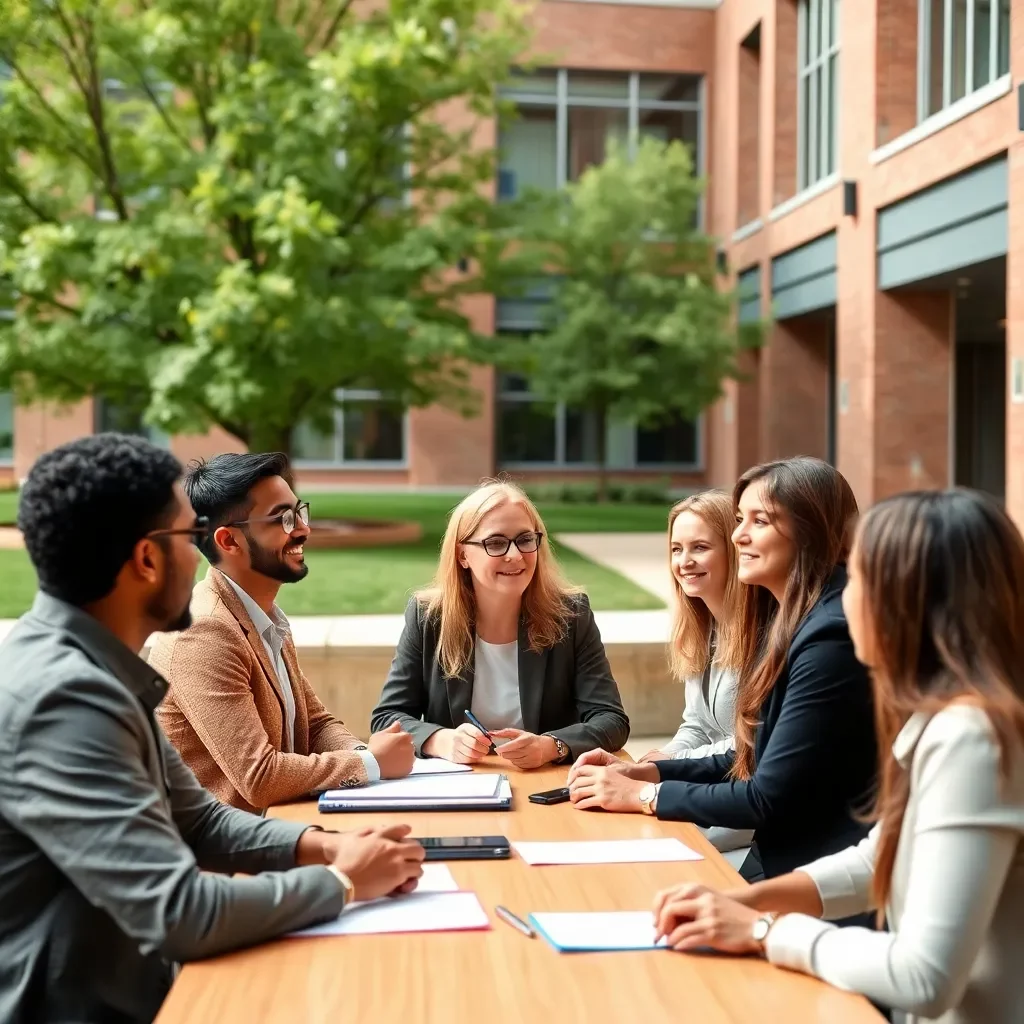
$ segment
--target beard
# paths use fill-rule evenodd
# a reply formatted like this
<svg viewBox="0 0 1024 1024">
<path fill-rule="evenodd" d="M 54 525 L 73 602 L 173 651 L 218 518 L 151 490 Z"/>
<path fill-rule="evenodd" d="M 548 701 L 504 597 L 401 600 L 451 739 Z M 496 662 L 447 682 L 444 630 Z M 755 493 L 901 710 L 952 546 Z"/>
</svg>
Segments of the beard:
<svg viewBox="0 0 1024 1024">
<path fill-rule="evenodd" d="M 249 545 L 250 567 L 253 571 L 273 580 L 283 583 L 293 583 L 298 582 L 305 578 L 309 571 L 309 567 L 303 562 L 297 569 L 286 562 L 283 550 L 279 551 L 263 547 L 250 535 L 246 535 Z"/>
<path fill-rule="evenodd" d="M 157 632 L 177 632 L 187 630 L 192 623 L 190 604 L 191 600 L 191 588 L 185 589 L 184 605 L 180 596 L 182 590 L 176 573 L 171 573 L 165 580 L 163 589 L 151 599 L 147 608 L 147 613 L 153 621 L 159 624 Z"/>
</svg>

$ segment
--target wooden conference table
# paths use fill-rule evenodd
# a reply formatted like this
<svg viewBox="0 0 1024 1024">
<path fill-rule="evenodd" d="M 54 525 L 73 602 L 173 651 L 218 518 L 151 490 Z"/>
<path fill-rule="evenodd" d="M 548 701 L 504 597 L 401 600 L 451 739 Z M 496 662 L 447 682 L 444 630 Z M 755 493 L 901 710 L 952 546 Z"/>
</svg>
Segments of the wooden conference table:
<svg viewBox="0 0 1024 1024">
<path fill-rule="evenodd" d="M 726 888 L 743 882 L 693 825 L 660 822 L 646 816 L 580 812 L 568 805 L 531 805 L 528 794 L 565 785 L 566 767 L 520 773 L 491 757 L 482 770 L 505 770 L 515 794 L 510 812 L 442 812 L 404 815 L 417 836 L 502 834 L 513 840 L 583 840 L 674 836 L 706 856 L 703 861 L 668 864 L 530 867 L 520 860 L 447 862 L 461 888 L 475 891 L 492 921 L 491 931 L 475 932 L 284 939 L 231 955 L 185 966 L 167 998 L 156 1024 L 336 1024 L 340 1021 L 422 1024 L 478 1024 L 483 1020 L 556 1024 L 608 1021 L 649 1024 L 682 1020 L 710 1024 L 879 1024 L 883 1020 L 865 999 L 836 990 L 814 979 L 773 967 L 759 960 L 655 951 L 560 955 L 541 938 L 528 939 L 492 913 L 498 903 L 523 917 L 534 911 L 648 910 L 657 890 L 687 880 Z M 270 815 L 343 830 L 382 822 L 382 814 L 320 815 L 313 802 L 274 807 Z"/>
</svg>

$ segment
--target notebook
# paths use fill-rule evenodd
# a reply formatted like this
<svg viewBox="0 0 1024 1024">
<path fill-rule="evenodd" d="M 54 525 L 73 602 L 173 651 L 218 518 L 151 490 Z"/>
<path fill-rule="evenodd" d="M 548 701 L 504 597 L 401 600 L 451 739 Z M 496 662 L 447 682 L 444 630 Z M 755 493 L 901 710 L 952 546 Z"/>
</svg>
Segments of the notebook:
<svg viewBox="0 0 1024 1024">
<path fill-rule="evenodd" d="M 317 807 L 321 813 L 332 813 L 384 811 L 483 810 L 510 810 L 512 803 L 511 787 L 506 776 L 497 774 L 459 773 L 438 775 L 420 775 L 398 780 L 388 780 L 359 788 L 327 791 L 320 796 Z"/>
<path fill-rule="evenodd" d="M 559 952 L 648 950 L 667 948 L 665 938 L 655 944 L 655 924 L 652 911 L 631 912 L 538 913 L 530 915 L 530 921 L 538 932 Z"/>
</svg>

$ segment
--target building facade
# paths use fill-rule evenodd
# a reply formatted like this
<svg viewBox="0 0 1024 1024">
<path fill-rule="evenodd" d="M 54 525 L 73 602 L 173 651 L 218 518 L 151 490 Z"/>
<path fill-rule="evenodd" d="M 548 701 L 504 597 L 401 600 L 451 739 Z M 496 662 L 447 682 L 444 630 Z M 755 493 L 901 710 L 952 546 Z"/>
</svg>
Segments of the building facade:
<svg viewBox="0 0 1024 1024">
<path fill-rule="evenodd" d="M 896 490 L 961 483 L 992 491 L 1024 518 L 1024 405 L 1024 137 L 1019 84 L 1024 78 L 1024 10 L 1011 17 L 1011 0 L 655 0 L 645 3 L 541 0 L 534 12 L 535 48 L 549 66 L 517 78 L 507 91 L 520 116 L 482 141 L 499 149 L 498 202 L 527 186 L 557 187 L 601 160 L 608 140 L 652 136 L 687 141 L 709 183 L 702 214 L 708 230 L 719 239 L 730 278 L 740 291 L 739 317 L 772 319 L 767 345 L 749 359 L 745 373 L 701 419 L 646 431 L 628 423 L 609 423 L 606 441 L 612 469 L 626 479 L 669 478 L 679 486 L 729 485 L 746 466 L 768 458 L 808 452 L 831 460 L 848 476 L 863 505 Z M 297 428 L 294 451 L 307 484 L 463 486 L 502 469 L 526 478 L 582 479 L 594 473 L 595 423 L 584 412 L 538 403 L 525 379 L 478 368 L 473 377 L 482 397 L 478 419 L 470 421 L 439 407 L 393 414 L 371 392 L 345 393 L 331 435 Z M 14 408 L 0 395 L 0 474 L 20 479 L 40 452 L 68 438 L 119 422 L 116 412 L 90 401 L 70 409 Z M 467 310 L 479 330 L 512 334 L 537 327 L 545 295 L 511 301 L 479 298 Z M 238 446 L 232 437 L 218 434 L 163 439 L 184 458 Z"/>
</svg>

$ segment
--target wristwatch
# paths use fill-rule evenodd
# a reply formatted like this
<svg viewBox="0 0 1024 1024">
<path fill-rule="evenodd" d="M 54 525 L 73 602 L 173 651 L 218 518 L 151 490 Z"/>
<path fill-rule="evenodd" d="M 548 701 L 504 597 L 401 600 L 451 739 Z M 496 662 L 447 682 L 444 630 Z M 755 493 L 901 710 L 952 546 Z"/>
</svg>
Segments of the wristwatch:
<svg viewBox="0 0 1024 1024">
<path fill-rule="evenodd" d="M 771 928 L 775 921 L 778 915 L 775 913 L 768 913 L 758 918 L 753 924 L 752 929 L 752 937 L 759 945 L 763 952 L 765 943 Z"/>
<path fill-rule="evenodd" d="M 334 865 L 325 865 L 329 871 L 337 878 L 344 891 L 346 906 L 354 901 L 355 892 L 355 888 L 354 884 L 349 876 Z"/>
<path fill-rule="evenodd" d="M 657 798 L 659 793 L 660 783 L 649 783 L 640 791 L 639 796 L 640 806 L 643 813 L 649 815 L 654 815 L 656 811 Z"/>
<path fill-rule="evenodd" d="M 556 745 L 556 749 L 557 753 L 556 757 L 555 764 L 560 764 L 568 760 L 571 755 L 570 750 L 566 744 L 557 737 L 552 737 Z"/>
</svg>

